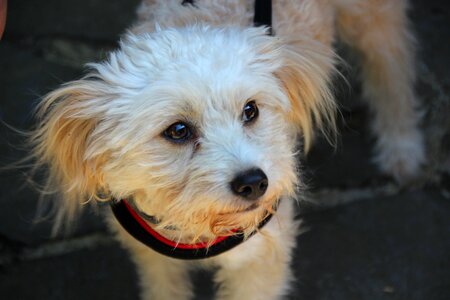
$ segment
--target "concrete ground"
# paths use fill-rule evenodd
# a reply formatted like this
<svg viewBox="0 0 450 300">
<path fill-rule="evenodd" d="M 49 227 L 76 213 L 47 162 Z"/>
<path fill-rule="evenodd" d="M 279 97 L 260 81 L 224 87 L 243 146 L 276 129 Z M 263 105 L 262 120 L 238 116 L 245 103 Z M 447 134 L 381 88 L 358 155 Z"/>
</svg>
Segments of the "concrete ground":
<svg viewBox="0 0 450 300">
<path fill-rule="evenodd" d="M 428 161 L 423 182 L 407 188 L 400 188 L 391 180 L 379 174 L 370 161 L 373 139 L 367 129 L 367 110 L 359 99 L 358 83 L 351 92 L 341 89 L 340 96 L 345 124 L 341 126 L 341 141 L 335 150 L 320 140 L 304 164 L 311 202 L 302 202 L 299 208 L 299 217 L 303 218 L 305 231 L 299 238 L 293 266 L 296 277 L 290 299 L 346 300 L 351 299 L 368 299 L 449 300 L 450 296 L 450 58 L 450 2 L 442 0 L 412 0 L 411 18 L 419 41 L 417 90 L 425 108 L 423 127 L 427 140 Z M 138 296 L 137 277 L 128 256 L 111 237 L 101 219 L 101 212 L 87 209 L 74 232 L 65 238 L 60 237 L 50 238 L 50 221 L 33 222 L 38 196 L 36 190 L 27 183 L 26 170 L 14 170 L 0 173 L 0 299 L 134 299 Z M 118 36 L 132 21 L 138 0 L 84 0 L 16 1 L 9 1 L 9 14 L 4 38 L 0 43 L 0 121 L 22 130 L 32 126 L 32 110 L 40 97 L 63 82 L 80 77 L 85 63 L 101 59 L 109 49 L 115 49 Z M 25 156 L 28 151 L 20 146 L 22 141 L 19 135 L 5 125 L 0 125 L 0 162 L 4 165 Z M 198 299 L 210 299 L 213 289 L 209 273 L 199 272 L 193 275 L 198 287 Z M 348 71 L 350 79 L 354 77 L 354 72 Z"/>
</svg>

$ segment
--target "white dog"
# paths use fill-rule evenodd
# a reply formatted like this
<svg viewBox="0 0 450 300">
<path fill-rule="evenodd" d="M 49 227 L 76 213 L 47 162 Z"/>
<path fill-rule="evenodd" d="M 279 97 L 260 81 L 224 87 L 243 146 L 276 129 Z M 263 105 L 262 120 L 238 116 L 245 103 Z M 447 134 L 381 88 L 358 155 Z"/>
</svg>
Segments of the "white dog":
<svg viewBox="0 0 450 300">
<path fill-rule="evenodd" d="M 417 129 L 418 117 L 413 86 L 414 77 L 412 36 L 408 30 L 405 14 L 407 3 L 401 0 L 278 0 L 273 3 L 273 36 L 269 36 L 266 29 L 253 27 L 254 0 L 212 1 L 145 0 L 139 8 L 139 20 L 106 62 L 90 65 L 92 71 L 82 79 L 68 83 L 47 96 L 40 106 L 40 122 L 33 139 L 38 165 L 49 165 L 49 187 L 59 187 L 63 200 L 58 203 L 57 226 L 70 222 L 81 204 L 91 199 L 112 201 L 117 221 L 112 216 L 109 223 L 137 265 L 143 299 L 188 299 L 193 296 L 188 271 L 193 263 L 218 268 L 214 280 L 218 285 L 218 299 L 278 299 L 287 293 L 293 277 L 289 268 L 297 230 L 293 206 L 295 193 L 301 185 L 296 169 L 297 137 L 301 138 L 304 152 L 311 146 L 314 127 L 326 133 L 334 130 L 335 107 L 330 85 L 337 60 L 332 44 L 337 36 L 360 54 L 363 77 L 363 89 L 374 115 L 373 129 L 378 138 L 376 159 L 382 169 L 398 179 L 412 178 L 417 174 L 424 157 L 421 135 Z"/>
</svg>

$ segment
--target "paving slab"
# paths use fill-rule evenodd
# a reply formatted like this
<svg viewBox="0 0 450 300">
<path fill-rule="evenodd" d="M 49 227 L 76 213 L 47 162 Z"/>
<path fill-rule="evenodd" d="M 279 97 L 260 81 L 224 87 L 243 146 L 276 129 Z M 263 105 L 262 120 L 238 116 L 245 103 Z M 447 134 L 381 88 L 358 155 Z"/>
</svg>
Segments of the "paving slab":
<svg viewBox="0 0 450 300">
<path fill-rule="evenodd" d="M 64 255 L 32 261 L 21 262 L 11 265 L 0 267 L 0 295 L 2 299 L 8 300 L 31 299 L 105 299 L 136 299 L 138 294 L 137 285 L 137 276 L 126 253 L 117 245 L 112 246 L 100 246 L 93 249 L 86 249 Z"/>
<path fill-rule="evenodd" d="M 133 21 L 135 17 L 135 11 L 141 0 L 129 0 L 125 1 L 117 0 L 91 0 L 87 1 L 67 0 L 63 1 L 55 0 L 49 0 L 44 3 L 40 1 L 26 0 L 8 2 L 8 14 L 5 32 L 5 38 L 17 38 L 25 36 L 61 36 L 98 41 L 105 41 L 116 42 L 118 37 Z"/>
<path fill-rule="evenodd" d="M 448 67 L 450 63 L 450 45 L 447 38 L 450 34 L 450 28 L 449 24 L 450 14 L 450 7 L 448 1 L 442 0 L 424 1 L 416 0 L 411 2 L 411 10 L 410 14 L 413 21 L 412 24 L 417 36 L 418 51 L 420 59 L 424 61 L 433 71 L 436 76 L 437 80 L 444 84 L 448 89 L 450 86 L 450 75 L 448 71 Z"/>
<path fill-rule="evenodd" d="M 367 117 L 368 113 L 366 108 L 364 107 L 353 111 L 342 111 L 342 116 L 339 117 L 339 132 L 334 145 L 322 137 L 317 138 L 312 149 L 301 161 L 301 168 L 303 171 L 303 180 L 309 188 L 314 190 L 327 187 L 354 187 L 365 186 L 386 181 L 387 179 L 384 175 L 379 172 L 377 166 L 372 162 L 374 139 L 372 134 L 367 128 Z"/>
<path fill-rule="evenodd" d="M 437 191 L 421 190 L 402 193 L 387 197 L 376 197 L 331 209 L 303 215 L 303 226 L 309 230 L 299 236 L 295 262 L 297 294 L 291 299 L 414 299 L 421 300 L 426 299 L 441 300 L 448 299 L 450 292 L 450 278 L 448 274 L 450 267 L 450 198 Z"/>
</svg>

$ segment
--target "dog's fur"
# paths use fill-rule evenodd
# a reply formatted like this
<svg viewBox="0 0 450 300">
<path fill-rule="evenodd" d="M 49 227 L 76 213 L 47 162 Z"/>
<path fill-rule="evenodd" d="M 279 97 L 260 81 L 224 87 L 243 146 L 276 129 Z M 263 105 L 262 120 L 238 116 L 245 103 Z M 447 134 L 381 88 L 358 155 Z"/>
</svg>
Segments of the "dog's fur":
<svg viewBox="0 0 450 300">
<path fill-rule="evenodd" d="M 293 209 L 295 191 L 300 185 L 296 169 L 297 137 L 301 136 L 305 152 L 312 142 L 314 128 L 334 130 L 335 106 L 330 88 L 330 81 L 337 61 L 332 46 L 336 36 L 359 53 L 363 77 L 363 92 L 374 114 L 373 130 L 377 137 L 376 160 L 381 168 L 398 179 L 412 178 L 417 175 L 424 158 L 421 134 L 417 128 L 416 98 L 413 91 L 414 71 L 413 41 L 405 14 L 407 3 L 402 0 L 273 0 L 273 26 L 275 37 L 267 36 L 265 29 L 252 27 L 254 0 L 235 0 L 225 1 L 199 0 L 193 5 L 183 5 L 177 0 L 147 0 L 138 8 L 139 19 L 106 62 L 90 65 L 92 71 L 83 79 L 66 84 L 46 97 L 39 108 L 41 122 L 32 138 L 38 165 L 49 165 L 49 187 L 59 187 L 62 197 L 57 216 L 57 226 L 72 220 L 82 201 L 130 198 L 141 211 L 162 219 L 155 228 L 170 238 L 183 242 L 210 241 L 217 235 L 228 234 L 232 228 L 241 228 L 246 233 L 253 232 L 266 213 L 281 198 L 280 205 L 273 219 L 260 232 L 238 247 L 217 257 L 198 263 L 219 268 L 214 279 L 219 286 L 218 299 L 278 299 L 287 293 L 292 277 L 289 267 L 297 229 Z M 130 252 L 137 267 L 144 299 L 187 299 L 193 296 L 187 273 L 192 263 L 163 257 L 129 236 L 112 218 L 109 223 L 117 233 L 117 237 Z M 250 204 L 230 191 L 229 183 L 237 173 L 254 167 L 260 168 L 267 174 L 269 185 L 267 192 L 258 200 L 258 209 L 246 210 Z M 196 132 L 195 139 L 182 144 L 172 143 L 161 134 L 166 128 L 177 121 L 189 122 Z M 261 113 L 253 124 L 242 124 L 242 109 L 250 99 L 256 102 Z M 178 230 L 164 230 L 168 226 L 175 226 Z"/>
</svg>

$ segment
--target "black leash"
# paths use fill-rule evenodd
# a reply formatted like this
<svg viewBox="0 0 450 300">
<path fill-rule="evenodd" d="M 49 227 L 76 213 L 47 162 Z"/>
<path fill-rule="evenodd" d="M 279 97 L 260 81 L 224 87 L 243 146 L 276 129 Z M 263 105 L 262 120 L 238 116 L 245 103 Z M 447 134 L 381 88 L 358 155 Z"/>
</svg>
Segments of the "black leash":
<svg viewBox="0 0 450 300">
<path fill-rule="evenodd" d="M 255 27 L 263 26 L 267 27 L 269 31 L 268 33 L 269 35 L 273 35 L 272 23 L 272 1 L 270 0 L 255 0 L 255 7 L 254 22 L 253 22 Z"/>
<path fill-rule="evenodd" d="M 255 27 L 264 26 L 268 28 L 268 33 L 269 35 L 273 35 L 272 23 L 272 1 L 270 0 L 255 0 L 255 12 L 253 22 Z M 195 0 L 183 0 L 181 4 L 184 6 L 190 5 L 195 6 Z"/>
</svg>

